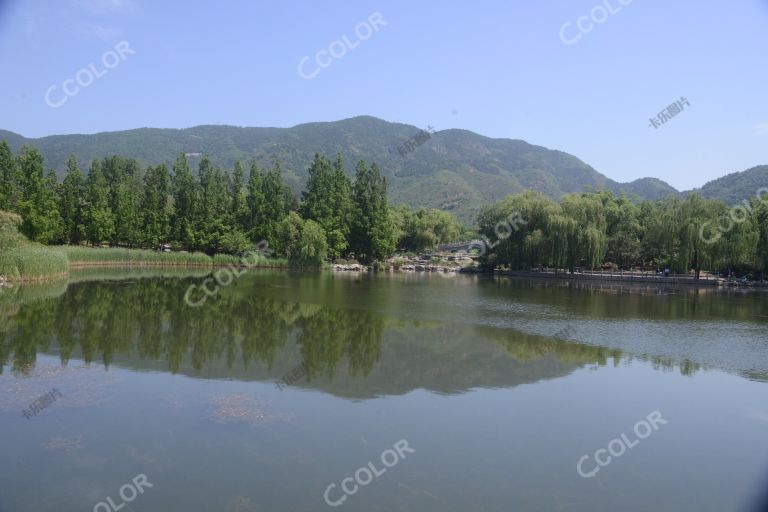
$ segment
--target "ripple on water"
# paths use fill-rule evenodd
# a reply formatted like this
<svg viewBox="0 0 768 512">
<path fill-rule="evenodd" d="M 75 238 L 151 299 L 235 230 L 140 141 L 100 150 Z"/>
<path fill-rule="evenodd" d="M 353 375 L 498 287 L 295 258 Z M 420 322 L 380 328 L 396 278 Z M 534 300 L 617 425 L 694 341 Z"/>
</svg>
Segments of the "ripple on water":
<svg viewBox="0 0 768 512">
<path fill-rule="evenodd" d="M 209 400 L 210 418 L 218 423 L 226 424 L 243 423 L 255 426 L 264 426 L 279 421 L 291 422 L 296 419 L 293 413 L 276 412 L 269 407 L 270 401 L 255 398 L 246 394 L 228 394 L 215 396 Z"/>
<path fill-rule="evenodd" d="M 0 376 L 0 411 L 21 411 L 53 388 L 58 389 L 62 395 L 48 407 L 53 408 L 83 407 L 97 405 L 108 401 L 111 387 L 118 379 L 114 373 L 104 371 L 102 367 L 80 364 L 70 364 L 66 366 L 45 362 L 38 362 L 33 366 L 27 366 L 11 375 Z"/>
</svg>

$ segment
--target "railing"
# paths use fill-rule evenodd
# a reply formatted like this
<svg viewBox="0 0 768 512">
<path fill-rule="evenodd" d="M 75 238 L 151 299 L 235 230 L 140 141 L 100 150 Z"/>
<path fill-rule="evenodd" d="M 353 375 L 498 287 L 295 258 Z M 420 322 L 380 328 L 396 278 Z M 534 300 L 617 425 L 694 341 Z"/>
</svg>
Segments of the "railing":
<svg viewBox="0 0 768 512">
<path fill-rule="evenodd" d="M 588 270 L 576 269 L 572 274 L 566 269 L 557 269 L 545 268 L 543 269 L 530 269 L 530 271 L 517 272 L 513 271 L 504 272 L 513 275 L 524 275 L 546 277 L 554 277 L 566 279 L 589 279 L 610 281 L 647 282 L 652 282 L 676 284 L 692 284 L 715 285 L 720 282 L 720 278 L 707 273 L 701 273 L 699 279 L 695 279 L 695 274 L 668 274 L 644 271 L 602 270 Z"/>
</svg>

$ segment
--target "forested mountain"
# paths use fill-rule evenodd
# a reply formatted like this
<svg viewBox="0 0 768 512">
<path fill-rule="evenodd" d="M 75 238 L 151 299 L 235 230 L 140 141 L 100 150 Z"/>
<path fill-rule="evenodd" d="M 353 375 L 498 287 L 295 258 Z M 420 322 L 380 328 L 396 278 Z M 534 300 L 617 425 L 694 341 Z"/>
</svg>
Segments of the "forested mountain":
<svg viewBox="0 0 768 512">
<path fill-rule="evenodd" d="M 728 204 L 732 205 L 755 196 L 760 188 L 768 188 L 768 165 L 760 165 L 744 171 L 732 173 L 707 183 L 700 189 L 696 189 L 703 197 L 721 200 Z"/>
<path fill-rule="evenodd" d="M 70 152 L 81 162 L 113 155 L 135 158 L 143 165 L 172 164 L 179 152 L 187 153 L 194 170 L 203 154 L 209 155 L 213 165 L 231 169 L 237 159 L 246 163 L 254 157 L 260 166 L 269 168 L 279 159 L 286 180 L 296 192 L 302 190 L 315 151 L 331 155 L 342 153 L 348 176 L 353 175 L 355 163 L 361 159 L 378 162 L 389 184 L 391 202 L 438 208 L 455 212 L 462 220 L 470 221 L 481 206 L 510 194 L 533 189 L 556 199 L 566 193 L 583 191 L 586 186 L 608 188 L 616 192 L 623 189 L 642 198 L 654 199 L 678 192 L 662 181 L 648 178 L 625 184 L 613 181 L 572 155 L 517 140 L 488 138 L 466 130 L 451 129 L 430 133 L 410 125 L 391 123 L 367 115 L 334 122 L 307 123 L 290 128 L 267 128 L 220 126 L 201 126 L 185 129 L 160 129 L 146 128 L 89 135 L 60 135 L 31 139 L 6 131 L 0 131 L 0 140 L 6 139 L 15 152 L 24 144 L 39 148 L 45 157 L 46 165 L 54 167 L 62 179 Z"/>
<path fill-rule="evenodd" d="M 378 162 L 389 185 L 389 198 L 392 203 L 431 207 L 451 211 L 465 222 L 471 222 L 481 207 L 513 193 L 536 190 L 555 199 L 571 192 L 581 192 L 587 187 L 609 189 L 617 193 L 622 190 L 645 199 L 653 200 L 680 194 L 672 186 L 657 178 L 642 178 L 626 184 L 613 181 L 574 156 L 518 140 L 489 138 L 467 130 L 451 129 L 430 133 L 415 126 L 388 122 L 371 116 L 361 116 L 339 121 L 308 123 L 289 128 L 269 128 L 222 126 L 201 126 L 185 129 L 165 129 L 145 128 L 88 135 L 57 135 L 33 139 L 0 129 L 0 140 L 6 139 L 15 152 L 24 144 L 36 147 L 42 151 L 47 166 L 53 166 L 62 179 L 70 152 L 84 163 L 95 157 L 102 158 L 114 155 L 136 159 L 143 165 L 172 164 L 179 152 L 188 153 L 191 168 L 196 169 L 203 154 L 209 155 L 213 165 L 231 169 L 237 159 L 247 164 L 253 157 L 262 168 L 271 168 L 279 159 L 285 181 L 298 193 L 305 187 L 308 169 L 316 151 L 329 155 L 342 154 L 348 176 L 353 176 L 355 163 L 361 159 Z M 768 183 L 768 166 L 761 166 L 710 182 L 700 190 L 705 197 L 720 199 L 731 204 L 753 195 L 756 189 Z"/>
</svg>

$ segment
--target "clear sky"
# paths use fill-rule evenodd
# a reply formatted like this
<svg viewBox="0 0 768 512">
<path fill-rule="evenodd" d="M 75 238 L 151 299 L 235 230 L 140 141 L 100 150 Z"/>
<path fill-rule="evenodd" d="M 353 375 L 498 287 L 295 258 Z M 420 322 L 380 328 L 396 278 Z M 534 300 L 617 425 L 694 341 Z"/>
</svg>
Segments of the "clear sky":
<svg viewBox="0 0 768 512">
<path fill-rule="evenodd" d="M 648 175 L 686 190 L 728 173 L 768 162 L 768 0 L 648 0 L 440 1 L 428 2 L 367 0 L 317 2 L 114 0 L 0 0 L 0 61 L 4 72 L 0 85 L 0 127 L 30 137 L 68 133 L 87 133 L 144 127 L 182 128 L 202 124 L 287 127 L 306 122 L 336 120 L 364 114 L 423 127 L 468 129 L 492 137 L 515 138 L 573 154 L 615 180 L 627 181 Z M 649 120 L 683 96 L 690 105 L 656 129 Z M 319 68 L 314 57 L 344 35 L 354 48 L 331 47 L 338 59 L 321 53 Z M 378 11 L 383 21 L 371 35 L 361 23 Z M 87 71 L 78 77 L 85 87 L 69 82 L 65 96 L 63 83 L 93 63 L 97 78 Z M 123 40 L 132 52 L 104 56 Z M 320 71 L 311 79 L 301 78 L 297 67 L 305 55 L 304 75 Z"/>
</svg>

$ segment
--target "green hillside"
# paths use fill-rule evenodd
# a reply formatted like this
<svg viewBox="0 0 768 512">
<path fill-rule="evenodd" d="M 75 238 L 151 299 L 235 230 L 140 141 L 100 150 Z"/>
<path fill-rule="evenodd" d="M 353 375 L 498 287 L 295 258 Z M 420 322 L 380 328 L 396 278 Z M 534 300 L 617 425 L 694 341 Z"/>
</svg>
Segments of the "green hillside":
<svg viewBox="0 0 768 512">
<path fill-rule="evenodd" d="M 136 158 L 143 164 L 171 163 L 179 152 L 190 154 L 190 163 L 195 169 L 199 158 L 196 154 L 208 154 L 215 165 L 231 168 L 235 161 L 255 159 L 265 167 L 280 160 L 285 178 L 297 192 L 303 188 L 307 169 L 315 152 L 329 154 L 342 153 L 350 177 L 357 160 L 377 161 L 389 182 L 391 202 L 440 208 L 454 212 L 464 220 L 469 220 L 481 206 L 510 194 L 534 189 L 554 198 L 590 187 L 604 187 L 650 199 L 676 194 L 676 190 L 660 180 L 645 178 L 625 185 L 613 181 L 572 155 L 518 140 L 489 138 L 464 130 L 452 129 L 436 132 L 420 146 L 403 155 L 396 149 L 420 131 L 416 126 L 389 122 L 369 116 L 362 116 L 339 121 L 303 124 L 290 128 L 266 128 L 222 126 L 201 126 L 185 129 L 159 129 L 147 128 L 87 135 L 60 135 L 31 139 L 6 131 L 0 131 L 0 139 L 6 139 L 16 152 L 23 143 L 42 150 L 48 164 L 60 172 L 64 169 L 68 155 L 73 152 L 81 162 L 97 157 L 113 155 Z"/>
<path fill-rule="evenodd" d="M 759 189 L 768 187 L 768 165 L 760 165 L 744 171 L 732 173 L 718 179 L 706 183 L 702 188 L 697 190 L 701 195 L 708 198 L 719 199 L 731 205 L 741 202 L 742 200 L 754 197 Z"/>
</svg>

